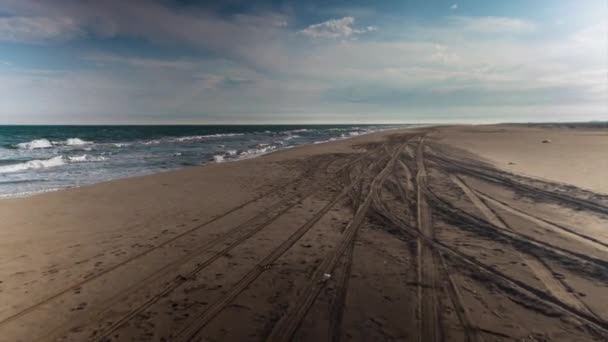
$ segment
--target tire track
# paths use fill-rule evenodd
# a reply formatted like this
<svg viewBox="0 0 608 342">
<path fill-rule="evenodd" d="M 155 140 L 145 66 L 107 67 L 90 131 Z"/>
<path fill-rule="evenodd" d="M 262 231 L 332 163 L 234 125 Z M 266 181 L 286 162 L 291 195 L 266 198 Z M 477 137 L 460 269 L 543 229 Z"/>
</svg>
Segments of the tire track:
<svg viewBox="0 0 608 342">
<path fill-rule="evenodd" d="M 66 324 L 62 324 L 42 334 L 42 340 L 51 340 L 67 333 L 72 329 L 95 321 L 113 306 L 144 287 L 150 282 L 160 279 L 168 274 L 181 264 L 200 255 L 211 248 L 236 234 L 240 234 L 243 230 L 257 221 L 268 216 L 268 222 L 264 222 L 258 230 L 269 224 L 276 219 L 283 213 L 304 199 L 301 192 L 286 199 L 280 199 L 271 204 L 249 219 L 201 246 L 196 247 L 185 255 L 163 266 L 125 290 L 107 299 L 101 309 L 96 308 L 94 312 L 86 311 Z M 47 298 L 0 322 L 0 327 L 28 314 L 45 305 L 59 299 L 63 296 L 117 269 L 148 255 L 153 252 L 169 245 L 207 226 L 240 210 L 253 203 L 281 192 L 284 188 L 306 181 L 310 176 L 312 168 L 306 168 L 301 177 L 285 182 L 260 195 L 179 234 L 155 246 L 121 262 L 93 276 L 83 280 Z M 294 203 L 274 217 L 270 214 L 286 203 Z M 355 160 L 348 162 L 336 171 L 337 173 L 360 160 L 361 156 Z M 305 192 L 306 196 L 310 196 L 314 191 Z"/>
<path fill-rule="evenodd" d="M 462 325 L 465 330 L 466 340 L 469 342 L 483 342 L 483 338 L 476 331 L 481 330 L 473 324 L 466 309 L 463 304 L 463 300 L 456 282 L 450 273 L 442 253 L 438 253 L 443 272 L 447 279 L 449 284 L 448 291 L 456 312 Z"/>
<path fill-rule="evenodd" d="M 418 261 L 419 269 L 418 274 L 420 278 L 418 283 L 420 323 L 420 329 L 419 340 L 422 342 L 436 342 L 441 340 L 441 328 L 437 294 L 440 287 L 437 257 L 435 250 L 419 238 L 418 243 Z M 417 194 L 417 227 L 421 234 L 427 239 L 434 240 L 435 235 L 431 212 L 424 193 L 427 186 L 427 176 L 424 161 L 424 137 L 421 139 L 417 149 L 416 156 L 417 172 L 416 176 Z"/>
<path fill-rule="evenodd" d="M 278 247 L 269 255 L 259 263 L 250 271 L 234 286 L 223 297 L 193 319 L 171 340 L 174 341 L 187 341 L 191 340 L 214 318 L 265 271 L 319 221 L 333 207 L 338 203 L 346 198 L 360 181 L 363 177 L 365 173 L 360 173 L 357 178 L 329 203 L 324 207 L 312 218 L 303 225 L 282 244 Z M 377 160 L 371 163 L 367 168 L 366 172 L 371 171 L 377 163 Z M 361 156 L 358 160 L 362 160 L 364 156 Z"/>
<path fill-rule="evenodd" d="M 511 289 L 532 298 L 535 298 L 558 311 L 576 318 L 592 327 L 604 332 L 604 334 L 608 333 L 608 322 L 582 311 L 563 302 L 554 296 L 507 275 L 489 266 L 484 264 L 453 248 L 439 241 L 427 241 L 432 244 L 437 248 L 456 257 L 471 267 L 477 272 L 483 272 L 496 282 L 502 282 L 509 285 Z"/>
<path fill-rule="evenodd" d="M 198 315 L 194 316 L 179 333 L 171 337 L 171 341 L 177 342 L 184 341 L 189 341 L 195 338 L 198 333 L 241 293 L 252 283 L 267 270 L 271 267 L 274 262 L 279 258 L 301 238 L 323 217 L 338 203 L 346 198 L 353 186 L 352 184 L 343 190 L 340 194 L 336 196 L 309 220 L 303 225 L 278 247 L 256 265 L 221 298 L 205 310 Z"/>
<path fill-rule="evenodd" d="M 561 193 L 557 193 L 531 185 L 525 184 L 518 180 L 513 178 L 515 175 L 508 174 L 509 177 L 501 175 L 496 175 L 497 171 L 486 167 L 482 170 L 480 166 L 473 167 L 462 162 L 441 155 L 437 153 L 430 158 L 450 174 L 463 174 L 478 178 L 513 189 L 523 192 L 532 197 L 548 200 L 575 208 L 581 208 L 598 213 L 608 215 L 608 207 L 590 200 L 576 197 Z M 555 187 L 556 184 L 546 182 L 542 183 Z M 539 180 L 529 179 L 527 180 L 539 182 Z"/>
<path fill-rule="evenodd" d="M 509 276 L 492 267 L 487 265 L 440 241 L 429 239 L 416 229 L 411 229 L 412 233 L 416 235 L 437 250 L 452 255 L 469 267 L 474 272 L 481 272 L 497 283 L 506 284 L 510 287 L 510 291 L 516 291 L 525 296 L 536 299 L 554 309 L 565 314 L 578 319 L 593 328 L 603 332 L 604 334 L 608 334 L 608 322 L 587 313 L 579 310 L 561 301 L 545 291 L 536 288 Z M 506 293 L 510 296 L 510 292 Z"/>
<path fill-rule="evenodd" d="M 515 251 L 515 253 L 528 267 L 545 286 L 548 291 L 555 297 L 561 301 L 577 309 L 591 315 L 596 316 L 581 300 L 568 290 L 568 288 L 561 280 L 557 279 L 553 276 L 554 272 L 550 269 L 537 257 Z M 510 226 L 502 219 L 475 194 L 474 190 L 469 187 L 462 179 L 454 175 L 450 175 L 450 179 L 465 192 L 466 195 L 488 220 L 492 224 L 500 228 L 516 232 L 518 231 Z"/>
<path fill-rule="evenodd" d="M 463 222 L 465 227 L 474 228 L 474 233 L 483 235 L 487 238 L 493 238 L 498 237 L 510 242 L 515 246 L 530 248 L 536 248 L 544 252 L 550 253 L 561 258 L 565 258 L 569 263 L 574 261 L 595 267 L 599 272 L 601 268 L 602 275 L 608 268 L 608 261 L 553 245 L 528 235 L 524 235 L 518 232 L 500 228 L 492 224 L 485 220 L 481 219 L 453 206 L 432 191 L 429 191 L 432 197 L 437 212 L 450 222 L 461 227 Z"/>
<path fill-rule="evenodd" d="M 302 195 L 296 196 L 297 200 L 292 199 L 289 203 L 281 203 L 286 206 L 282 208 L 275 214 L 245 233 L 213 255 L 197 265 L 194 269 L 182 276 L 176 279 L 168 286 L 160 292 L 150 298 L 107 328 L 101 331 L 99 339 L 102 340 L 110 335 L 115 331 L 159 300 L 172 292 L 221 257 L 225 255 L 238 246 L 275 221 L 299 203 L 309 197 L 313 195 L 316 191 L 310 191 Z M 185 262 L 196 257 L 211 248 L 223 242 L 234 234 L 237 234 L 249 225 L 246 223 L 239 226 L 239 231 L 230 231 L 228 236 L 223 236 L 214 240 L 185 258 L 179 261 Z M 257 215 L 262 216 L 267 215 L 267 211 Z M 173 266 L 180 265 L 177 261 Z M 145 286 L 145 282 L 140 284 Z"/>
<path fill-rule="evenodd" d="M 134 261 L 139 259 L 176 241 L 235 212 L 263 198 L 274 194 L 278 192 L 283 188 L 298 181 L 299 180 L 290 181 L 283 185 L 275 188 L 263 194 L 241 204 L 227 211 L 181 233 L 153 247 L 139 253 L 107 268 L 102 271 L 97 273 L 47 297 L 25 308 L 20 311 L 0 320 L 0 328 L 14 320 L 23 316 L 48 303 L 76 289 L 113 271 Z"/>
<path fill-rule="evenodd" d="M 343 256 L 343 266 L 342 264 L 343 271 L 339 273 L 336 279 L 337 286 L 336 293 L 331 304 L 330 329 L 328 339 L 333 342 L 338 342 L 341 340 L 342 332 L 342 325 L 344 312 L 344 308 L 348 291 L 347 290 L 351 275 L 354 246 L 352 243 Z"/>
<path fill-rule="evenodd" d="M 379 189 L 398 156 L 405 144 L 399 147 L 385 166 L 374 178 L 371 183 L 369 192 L 355 214 L 353 219 L 344 231 L 342 239 L 332 253 L 325 258 L 314 273 L 303 294 L 295 305 L 279 320 L 266 340 L 271 342 L 276 341 L 289 341 L 292 337 L 299 326 L 302 320 L 309 310 L 324 287 L 323 274 L 331 272 L 341 257 L 352 243 L 358 230 L 366 216 L 372 200 L 373 193 Z"/>
<path fill-rule="evenodd" d="M 601 250 L 608 253 L 608 244 L 602 242 L 596 239 L 577 232 L 573 230 L 535 216 L 513 207 L 505 203 L 478 190 L 472 190 L 485 201 L 489 202 L 498 207 L 512 214 L 520 217 L 546 229 L 551 230 L 559 234 L 582 243 L 590 247 Z"/>
</svg>

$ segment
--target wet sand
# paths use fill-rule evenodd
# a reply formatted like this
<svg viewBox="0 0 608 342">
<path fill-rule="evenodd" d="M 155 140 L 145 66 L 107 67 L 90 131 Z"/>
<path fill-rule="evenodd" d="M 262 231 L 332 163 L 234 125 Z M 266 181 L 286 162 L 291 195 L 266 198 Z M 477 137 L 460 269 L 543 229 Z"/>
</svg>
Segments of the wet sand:
<svg viewBox="0 0 608 342">
<path fill-rule="evenodd" d="M 608 339 L 608 212 L 608 194 L 605 175 L 608 131 L 602 130 L 526 127 L 498 125 L 440 127 L 377 133 L 344 141 L 299 147 L 244 161 L 209 165 L 0 202 L 0 341 L 371 341 L 388 340 L 421 341 L 604 341 Z"/>
</svg>

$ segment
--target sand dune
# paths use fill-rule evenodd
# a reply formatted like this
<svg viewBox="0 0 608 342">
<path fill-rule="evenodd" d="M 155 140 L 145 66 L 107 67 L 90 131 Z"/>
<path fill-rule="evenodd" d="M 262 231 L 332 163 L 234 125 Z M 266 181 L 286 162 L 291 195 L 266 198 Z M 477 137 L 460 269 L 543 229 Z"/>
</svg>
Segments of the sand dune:
<svg viewBox="0 0 608 342">
<path fill-rule="evenodd" d="M 186 169 L 0 202 L 0 341 L 289 341 L 374 341 L 383 340 L 438 341 L 600 341 L 608 339 L 608 202 L 605 173 L 607 132 L 600 130 L 504 126 L 452 126 L 384 132 L 343 141 L 299 147 L 254 159 Z"/>
</svg>

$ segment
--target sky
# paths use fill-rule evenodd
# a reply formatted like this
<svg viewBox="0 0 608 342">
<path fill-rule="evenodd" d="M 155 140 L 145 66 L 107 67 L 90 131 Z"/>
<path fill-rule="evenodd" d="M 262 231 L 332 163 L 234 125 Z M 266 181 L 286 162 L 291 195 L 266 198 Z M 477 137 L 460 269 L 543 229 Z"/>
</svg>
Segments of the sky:
<svg viewBox="0 0 608 342">
<path fill-rule="evenodd" d="M 0 124 L 256 124 L 279 123 L 453 123 L 608 120 L 608 0 L 454 0 L 326 1 L 236 0 L 213 1 L 125 0 L 0 0 Z"/>
</svg>

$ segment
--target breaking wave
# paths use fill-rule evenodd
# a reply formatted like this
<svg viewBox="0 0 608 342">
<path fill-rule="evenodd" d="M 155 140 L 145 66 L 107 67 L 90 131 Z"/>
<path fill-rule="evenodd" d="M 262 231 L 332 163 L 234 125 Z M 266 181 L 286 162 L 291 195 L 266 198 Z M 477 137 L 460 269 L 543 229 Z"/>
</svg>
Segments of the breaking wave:
<svg viewBox="0 0 608 342">
<path fill-rule="evenodd" d="M 187 136 L 170 139 L 172 141 L 180 142 L 191 141 L 202 140 L 210 138 L 217 138 L 228 137 L 241 136 L 245 134 L 241 133 L 226 133 L 224 134 L 213 134 L 205 135 Z"/>
<path fill-rule="evenodd" d="M 2 166 L 0 168 L 0 173 L 9 173 L 22 171 L 32 169 L 40 169 L 54 167 L 64 165 L 65 163 L 62 156 L 59 156 L 44 160 L 33 160 L 22 163 L 10 165 Z"/>
<path fill-rule="evenodd" d="M 78 146 L 91 144 L 94 142 L 90 141 L 86 141 L 79 138 L 70 138 L 66 140 L 64 144 L 68 146 Z"/>
<path fill-rule="evenodd" d="M 87 162 L 102 161 L 106 160 L 106 158 L 102 156 L 92 156 L 85 154 L 86 155 L 74 156 L 69 156 L 68 159 L 71 162 Z"/>
<path fill-rule="evenodd" d="M 37 139 L 27 142 L 20 143 L 16 145 L 17 148 L 22 149 L 26 149 L 31 150 L 38 149 L 51 148 L 57 146 L 80 146 L 92 144 L 94 143 L 91 141 L 86 141 L 79 138 L 69 138 L 64 141 L 51 141 L 47 139 L 43 138 L 41 139 Z"/>
<path fill-rule="evenodd" d="M 106 157 L 100 156 L 91 156 L 86 154 L 84 155 L 63 157 L 65 156 L 58 156 L 47 159 L 38 159 L 20 163 L 0 166 L 0 173 L 11 173 L 29 170 L 34 169 L 43 169 L 61 166 L 70 163 L 95 162 L 102 161 L 106 160 Z"/>
<path fill-rule="evenodd" d="M 53 144 L 47 139 L 36 139 L 29 142 L 26 142 L 17 144 L 17 147 L 21 149 L 28 149 L 30 150 L 44 148 L 48 148 L 53 147 Z"/>
</svg>

